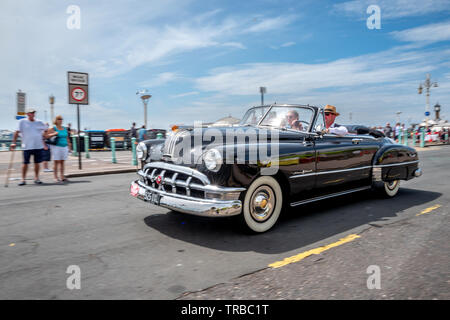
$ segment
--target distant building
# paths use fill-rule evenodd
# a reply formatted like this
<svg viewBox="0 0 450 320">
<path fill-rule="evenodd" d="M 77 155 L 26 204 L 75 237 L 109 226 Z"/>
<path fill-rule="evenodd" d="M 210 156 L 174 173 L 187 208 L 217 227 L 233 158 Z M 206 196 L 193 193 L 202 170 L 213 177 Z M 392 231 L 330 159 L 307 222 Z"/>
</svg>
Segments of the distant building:
<svg viewBox="0 0 450 320">
<path fill-rule="evenodd" d="M 228 126 L 241 123 L 240 122 L 240 119 L 233 117 L 230 114 L 229 116 L 222 118 L 211 124 L 213 126 Z"/>
</svg>

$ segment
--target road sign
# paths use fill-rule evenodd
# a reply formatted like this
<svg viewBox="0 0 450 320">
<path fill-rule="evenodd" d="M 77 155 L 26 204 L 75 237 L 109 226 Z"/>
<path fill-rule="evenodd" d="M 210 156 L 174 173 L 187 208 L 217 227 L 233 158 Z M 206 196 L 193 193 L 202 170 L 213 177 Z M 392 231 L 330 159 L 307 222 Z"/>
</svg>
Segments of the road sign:
<svg viewBox="0 0 450 320">
<path fill-rule="evenodd" d="M 89 78 L 88 73 L 77 72 L 73 72 L 69 71 L 68 73 L 69 100 L 69 104 L 80 104 L 85 105 L 89 104 L 88 93 Z"/>
<path fill-rule="evenodd" d="M 88 86 L 86 85 L 79 85 L 69 84 L 69 104 L 81 104 L 85 105 L 89 104 L 88 97 Z"/>
<path fill-rule="evenodd" d="M 426 111 L 425 114 L 425 116 L 430 116 L 430 112 L 428 111 Z"/>
<path fill-rule="evenodd" d="M 88 78 L 88 73 L 74 72 L 67 72 L 68 76 L 68 85 L 69 93 L 68 91 L 69 104 L 77 104 L 77 122 L 78 126 L 77 145 L 79 146 L 80 150 L 78 154 L 79 169 L 82 170 L 81 156 L 80 133 L 80 104 L 85 105 L 89 104 L 89 100 L 88 87 L 89 83 Z"/>
<path fill-rule="evenodd" d="M 87 94 L 85 90 L 83 88 L 79 87 L 73 87 L 71 91 L 71 97 L 75 100 L 79 102 L 84 100 L 86 98 Z"/>
<path fill-rule="evenodd" d="M 88 73 L 72 72 L 68 72 L 68 83 L 71 84 L 88 85 Z"/>
</svg>

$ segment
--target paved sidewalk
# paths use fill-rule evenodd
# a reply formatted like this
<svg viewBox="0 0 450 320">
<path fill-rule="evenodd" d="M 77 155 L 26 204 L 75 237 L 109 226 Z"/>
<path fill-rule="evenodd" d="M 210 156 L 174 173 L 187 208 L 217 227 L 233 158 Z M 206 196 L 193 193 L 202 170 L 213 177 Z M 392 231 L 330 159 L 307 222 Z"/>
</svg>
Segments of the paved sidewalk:
<svg viewBox="0 0 450 320">
<path fill-rule="evenodd" d="M 67 178 L 81 176 L 107 174 L 115 173 L 132 172 L 136 171 L 137 167 L 132 165 L 132 155 L 131 151 L 128 150 L 124 151 L 116 151 L 116 157 L 117 163 L 112 163 L 111 151 L 89 151 L 90 158 L 86 160 L 85 153 L 82 153 L 82 170 L 79 170 L 78 165 L 78 156 L 69 155 L 68 159 L 65 163 L 65 174 Z M 13 168 L 10 175 L 10 183 L 14 183 L 14 180 L 21 180 L 21 175 L 22 151 L 15 151 Z M 4 182 L 6 178 L 6 174 L 11 156 L 11 152 L 0 152 L 0 181 Z M 53 172 L 43 172 L 43 167 L 41 163 L 41 180 L 44 182 L 53 182 Z M 33 163 L 31 163 L 28 170 L 27 178 L 32 180 L 34 167 Z M 53 170 L 53 160 L 49 164 L 49 168 Z"/>
</svg>

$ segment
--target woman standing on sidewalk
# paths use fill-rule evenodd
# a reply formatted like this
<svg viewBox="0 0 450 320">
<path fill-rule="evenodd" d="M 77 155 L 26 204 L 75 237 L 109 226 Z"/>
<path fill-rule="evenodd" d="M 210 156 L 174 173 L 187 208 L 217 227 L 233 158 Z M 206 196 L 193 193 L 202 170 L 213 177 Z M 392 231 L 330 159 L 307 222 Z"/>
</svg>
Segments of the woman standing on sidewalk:
<svg viewBox="0 0 450 320">
<path fill-rule="evenodd" d="M 56 182 L 68 182 L 64 175 L 64 161 L 67 160 L 69 150 L 72 150 L 72 146 L 69 137 L 67 128 L 62 126 L 63 120 L 62 116 L 59 115 L 55 117 L 54 123 L 55 125 L 47 131 L 46 139 L 57 135 L 56 145 L 51 145 L 51 151 L 54 162 L 54 178 Z M 60 178 L 58 178 L 58 170 L 60 173 Z"/>
</svg>

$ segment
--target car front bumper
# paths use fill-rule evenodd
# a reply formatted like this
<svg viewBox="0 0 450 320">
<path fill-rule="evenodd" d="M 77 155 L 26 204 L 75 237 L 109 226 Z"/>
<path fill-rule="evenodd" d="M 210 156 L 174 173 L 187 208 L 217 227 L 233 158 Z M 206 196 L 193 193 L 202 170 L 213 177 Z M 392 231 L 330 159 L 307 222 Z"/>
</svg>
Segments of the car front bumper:
<svg viewBox="0 0 450 320">
<path fill-rule="evenodd" d="M 203 199 L 167 192 L 147 185 L 142 181 L 136 180 L 131 183 L 130 190 L 131 195 L 139 199 L 165 208 L 176 211 L 200 216 L 215 217 L 224 217 L 237 215 L 241 213 L 242 209 L 242 204 L 240 200 Z"/>
</svg>

